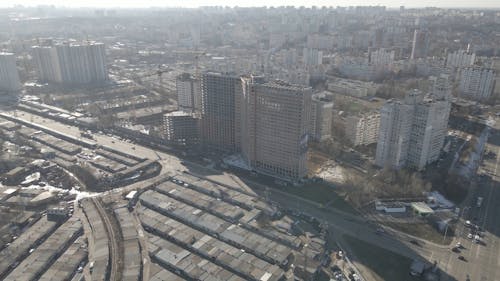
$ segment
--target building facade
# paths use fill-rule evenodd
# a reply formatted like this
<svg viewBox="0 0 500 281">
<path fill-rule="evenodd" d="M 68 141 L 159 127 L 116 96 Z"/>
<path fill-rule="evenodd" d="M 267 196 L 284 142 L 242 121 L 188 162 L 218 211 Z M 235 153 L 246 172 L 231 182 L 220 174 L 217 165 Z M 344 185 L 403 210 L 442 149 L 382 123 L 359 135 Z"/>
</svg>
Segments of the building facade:
<svg viewBox="0 0 500 281">
<path fill-rule="evenodd" d="M 199 143 L 200 138 L 199 133 L 200 118 L 193 113 L 181 111 L 176 111 L 174 112 L 168 113 L 163 116 L 163 134 L 165 139 L 170 142 L 182 145 L 196 144 Z"/>
<path fill-rule="evenodd" d="M 243 112 L 242 125 L 243 139 L 242 144 L 242 153 L 251 168 L 257 172 L 291 180 L 297 180 L 307 175 L 307 149 L 312 90 L 308 87 L 293 85 L 281 81 L 267 82 L 258 82 L 251 79 L 245 80 L 244 101 L 245 108 Z"/>
<path fill-rule="evenodd" d="M 21 85 L 18 71 L 16 65 L 16 59 L 14 54 L 10 53 L 0 52 L 0 91 L 11 92 L 15 92 L 20 91 Z"/>
<path fill-rule="evenodd" d="M 201 87 L 201 136 L 204 146 L 212 149 L 229 152 L 235 152 L 240 150 L 241 144 L 240 142 L 241 136 L 240 124 L 241 120 L 241 113 L 240 109 L 243 89 L 240 76 L 233 74 L 226 74 L 214 72 L 207 72 L 202 74 Z"/>
<path fill-rule="evenodd" d="M 176 88 L 178 105 L 178 109 L 184 111 L 199 112 L 201 108 L 201 80 L 197 79 L 192 75 L 188 73 L 184 73 L 176 77 Z"/>
<path fill-rule="evenodd" d="M 424 169 L 426 165 L 438 159 L 445 139 L 451 105 L 448 98 L 441 98 L 431 94 L 424 96 L 419 90 L 412 90 L 403 101 L 390 100 L 382 108 L 380 114 L 380 125 L 375 162 L 377 166 L 382 167 L 396 168 L 407 167 L 414 168 L 420 170 Z"/>
<path fill-rule="evenodd" d="M 495 80 L 495 71 L 491 69 L 475 67 L 468 67 L 462 69 L 460 74 L 459 89 L 459 93 L 461 97 L 466 98 L 473 100 L 480 101 L 484 101 L 488 100 L 491 96 L 494 90 L 496 81 Z"/>
<path fill-rule="evenodd" d="M 323 92 L 312 95 L 311 107 L 310 130 L 310 135 L 313 140 L 318 141 L 323 141 L 331 137 L 332 126 L 333 108 L 333 104 L 332 100 L 331 93 L 327 92 L 328 93 Z"/>
<path fill-rule="evenodd" d="M 376 112 L 372 112 L 354 116 L 350 116 L 346 118 L 345 127 L 345 134 L 348 140 L 352 145 L 356 146 L 363 145 L 367 145 L 377 143 L 380 124 L 380 113 Z"/>
<path fill-rule="evenodd" d="M 420 29 L 416 29 L 414 32 L 413 40 L 412 45 L 412 50 L 410 58 L 412 60 L 420 58 L 426 58 L 427 56 L 428 51 L 430 42 L 430 33 L 426 30 Z"/>
<path fill-rule="evenodd" d="M 448 54 L 447 57 L 446 62 L 446 66 L 449 67 L 459 68 L 468 67 L 474 65 L 476 57 L 475 53 L 470 53 L 464 50 L 458 50 L 456 51 Z"/>
<path fill-rule="evenodd" d="M 50 82 L 73 85 L 78 84 L 82 85 L 87 84 L 97 84 L 102 83 L 108 80 L 105 56 L 105 47 L 103 43 L 90 42 L 80 44 L 74 43 L 65 43 L 51 44 L 48 46 L 33 46 L 32 51 L 38 73 L 39 80 L 43 82 Z"/>
</svg>

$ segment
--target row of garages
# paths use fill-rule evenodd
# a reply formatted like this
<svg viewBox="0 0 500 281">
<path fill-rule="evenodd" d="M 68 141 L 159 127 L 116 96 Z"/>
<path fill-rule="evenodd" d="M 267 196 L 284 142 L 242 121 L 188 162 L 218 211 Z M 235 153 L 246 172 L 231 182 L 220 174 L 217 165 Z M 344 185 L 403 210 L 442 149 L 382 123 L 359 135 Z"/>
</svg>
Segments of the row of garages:
<svg viewBox="0 0 500 281">
<path fill-rule="evenodd" d="M 21 261 L 18 265 L 5 279 L 8 280 L 36 280 L 40 278 L 73 243 L 82 233 L 83 231 L 82 225 L 79 219 L 74 218 L 70 218 L 52 233 L 44 242 L 34 249 L 29 251 L 29 255 Z M 76 264 L 71 273 L 71 274 L 76 271 Z"/>
</svg>

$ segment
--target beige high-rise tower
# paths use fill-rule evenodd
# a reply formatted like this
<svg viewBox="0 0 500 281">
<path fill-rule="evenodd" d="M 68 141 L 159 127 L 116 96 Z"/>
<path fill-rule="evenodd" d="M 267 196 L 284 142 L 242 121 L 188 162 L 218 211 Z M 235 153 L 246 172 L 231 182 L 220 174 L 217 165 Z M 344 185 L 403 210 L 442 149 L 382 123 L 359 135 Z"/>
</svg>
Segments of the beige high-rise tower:
<svg viewBox="0 0 500 281">
<path fill-rule="evenodd" d="M 242 115 L 242 154 L 252 168 L 257 172 L 295 181 L 307 175 L 307 148 L 312 89 L 308 87 L 293 85 L 281 81 L 265 82 L 250 78 L 243 78 L 244 84 L 244 93 Z"/>
</svg>

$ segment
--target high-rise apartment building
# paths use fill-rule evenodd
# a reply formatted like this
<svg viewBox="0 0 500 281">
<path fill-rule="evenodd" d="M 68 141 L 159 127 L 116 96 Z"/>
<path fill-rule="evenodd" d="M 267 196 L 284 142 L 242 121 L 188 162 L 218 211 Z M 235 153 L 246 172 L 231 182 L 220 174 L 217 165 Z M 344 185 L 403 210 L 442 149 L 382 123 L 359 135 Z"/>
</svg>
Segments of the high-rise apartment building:
<svg viewBox="0 0 500 281">
<path fill-rule="evenodd" d="M 451 97 L 452 93 L 452 86 L 451 81 L 449 75 L 445 74 L 440 74 L 439 76 L 435 77 L 430 77 L 430 81 L 432 82 L 432 92 L 437 99 L 448 99 Z"/>
<path fill-rule="evenodd" d="M 494 90 L 496 81 L 495 80 L 495 71 L 491 69 L 475 67 L 468 67 L 461 70 L 460 76 L 459 87 L 459 93 L 461 97 L 467 98 L 473 100 L 480 101 L 484 101 L 488 100 L 491 96 Z"/>
<path fill-rule="evenodd" d="M 345 134 L 350 143 L 355 146 L 372 144 L 377 142 L 378 138 L 379 129 L 380 123 L 380 112 L 369 112 L 367 113 L 361 114 L 347 117 L 345 124 Z"/>
<path fill-rule="evenodd" d="M 375 50 L 370 50 L 369 55 L 369 63 L 379 67 L 389 68 L 393 65 L 395 58 L 395 51 L 382 48 Z"/>
<path fill-rule="evenodd" d="M 427 30 L 417 29 L 414 32 L 412 47 L 411 57 L 409 57 L 413 60 L 414 59 L 423 58 L 427 57 L 430 41 L 430 34 Z"/>
<path fill-rule="evenodd" d="M 108 78 L 105 57 L 105 47 L 103 43 L 88 42 L 80 44 L 72 43 L 63 43 L 40 46 L 35 46 L 32 48 L 37 70 L 38 70 L 39 79 L 44 82 L 53 82 L 63 84 L 97 84 L 105 82 Z"/>
<path fill-rule="evenodd" d="M 225 74 L 213 72 L 207 72 L 202 75 L 201 86 L 201 136 L 203 144 L 207 147 L 218 150 L 230 152 L 239 151 L 240 147 L 241 132 L 240 130 L 241 114 L 240 107 L 242 95 L 242 84 L 240 76 L 233 74 Z"/>
<path fill-rule="evenodd" d="M 398 101 L 392 100 L 387 102 L 382 108 L 380 112 L 380 125 L 375 162 L 378 166 L 383 167 L 399 168 L 404 166 L 414 168 L 420 170 L 424 169 L 426 165 L 438 159 L 446 135 L 448 120 L 451 106 L 448 98 L 439 98 L 432 94 L 424 96 L 419 90 L 414 90 L 407 95 L 404 101 Z"/>
<path fill-rule="evenodd" d="M 332 125 L 333 104 L 331 95 L 325 93 L 333 94 L 328 92 L 322 92 L 313 95 L 311 105 L 310 132 L 311 138 L 317 141 L 322 141 L 327 139 L 331 137 Z"/>
<path fill-rule="evenodd" d="M 14 54 L 10 53 L 0 52 L 0 91 L 11 92 L 16 92 L 21 89 L 21 85 L 19 76 L 18 71 L 16 65 L 16 60 Z"/>
<path fill-rule="evenodd" d="M 179 110 L 195 112 L 199 112 L 201 108 L 201 81 L 192 75 L 188 73 L 184 73 L 176 77 L 176 86 L 178 106 Z"/>
<path fill-rule="evenodd" d="M 468 67 L 474 65 L 476 57 L 475 53 L 470 53 L 464 50 L 458 50 L 456 51 L 448 54 L 447 57 L 446 62 L 446 66 L 449 67 L 459 68 Z"/>
<path fill-rule="evenodd" d="M 322 64 L 323 62 L 323 52 L 316 49 L 307 48 L 303 48 L 303 61 L 305 66 L 317 66 Z"/>
<path fill-rule="evenodd" d="M 291 180 L 297 180 L 307 175 L 307 147 L 312 90 L 308 87 L 293 85 L 280 81 L 266 82 L 243 78 L 245 87 L 243 103 L 245 108 L 242 112 L 242 154 L 253 170 L 274 176 Z"/>
</svg>

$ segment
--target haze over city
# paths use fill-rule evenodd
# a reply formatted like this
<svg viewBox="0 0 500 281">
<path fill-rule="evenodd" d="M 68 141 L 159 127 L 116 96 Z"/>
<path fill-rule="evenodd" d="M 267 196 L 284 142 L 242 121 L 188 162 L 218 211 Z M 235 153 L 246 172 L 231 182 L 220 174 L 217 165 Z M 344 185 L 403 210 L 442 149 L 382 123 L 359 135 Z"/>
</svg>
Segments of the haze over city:
<svg viewBox="0 0 500 281">
<path fill-rule="evenodd" d="M 166 7 L 186 7 L 191 8 L 203 6 L 234 6 L 247 7 L 270 6 L 304 6 L 308 7 L 313 6 L 355 6 L 378 5 L 394 8 L 399 8 L 400 6 L 415 7 L 445 7 L 478 8 L 500 8 L 500 2 L 496 0 L 482 0 L 478 1 L 456 0 L 422 0 L 418 1 L 402 0 L 380 0 L 376 1 L 358 0 L 340 0 L 336 1 L 324 0 L 319 0 L 305 1 L 301 0 L 283 1 L 274 0 L 268 1 L 259 0 L 251 1 L 243 0 L 229 1 L 231 2 L 216 0 L 155 0 L 135 1 L 131 0 L 115 1 L 81 0 L 72 0 L 68 1 L 58 0 L 15 0 L 0 3 L 0 7 L 7 7 L 15 5 L 35 6 L 40 5 L 50 5 L 70 7 L 89 7 L 110 8 L 114 7 L 131 8 Z"/>
<path fill-rule="evenodd" d="M 77 281 L 487 281 L 500 280 L 500 4 L 497 0 L 350 1 L 294 0 L 290 1 L 150 0 L 96 1 L 17 0 L 0 2 L 0 280 Z"/>
</svg>

